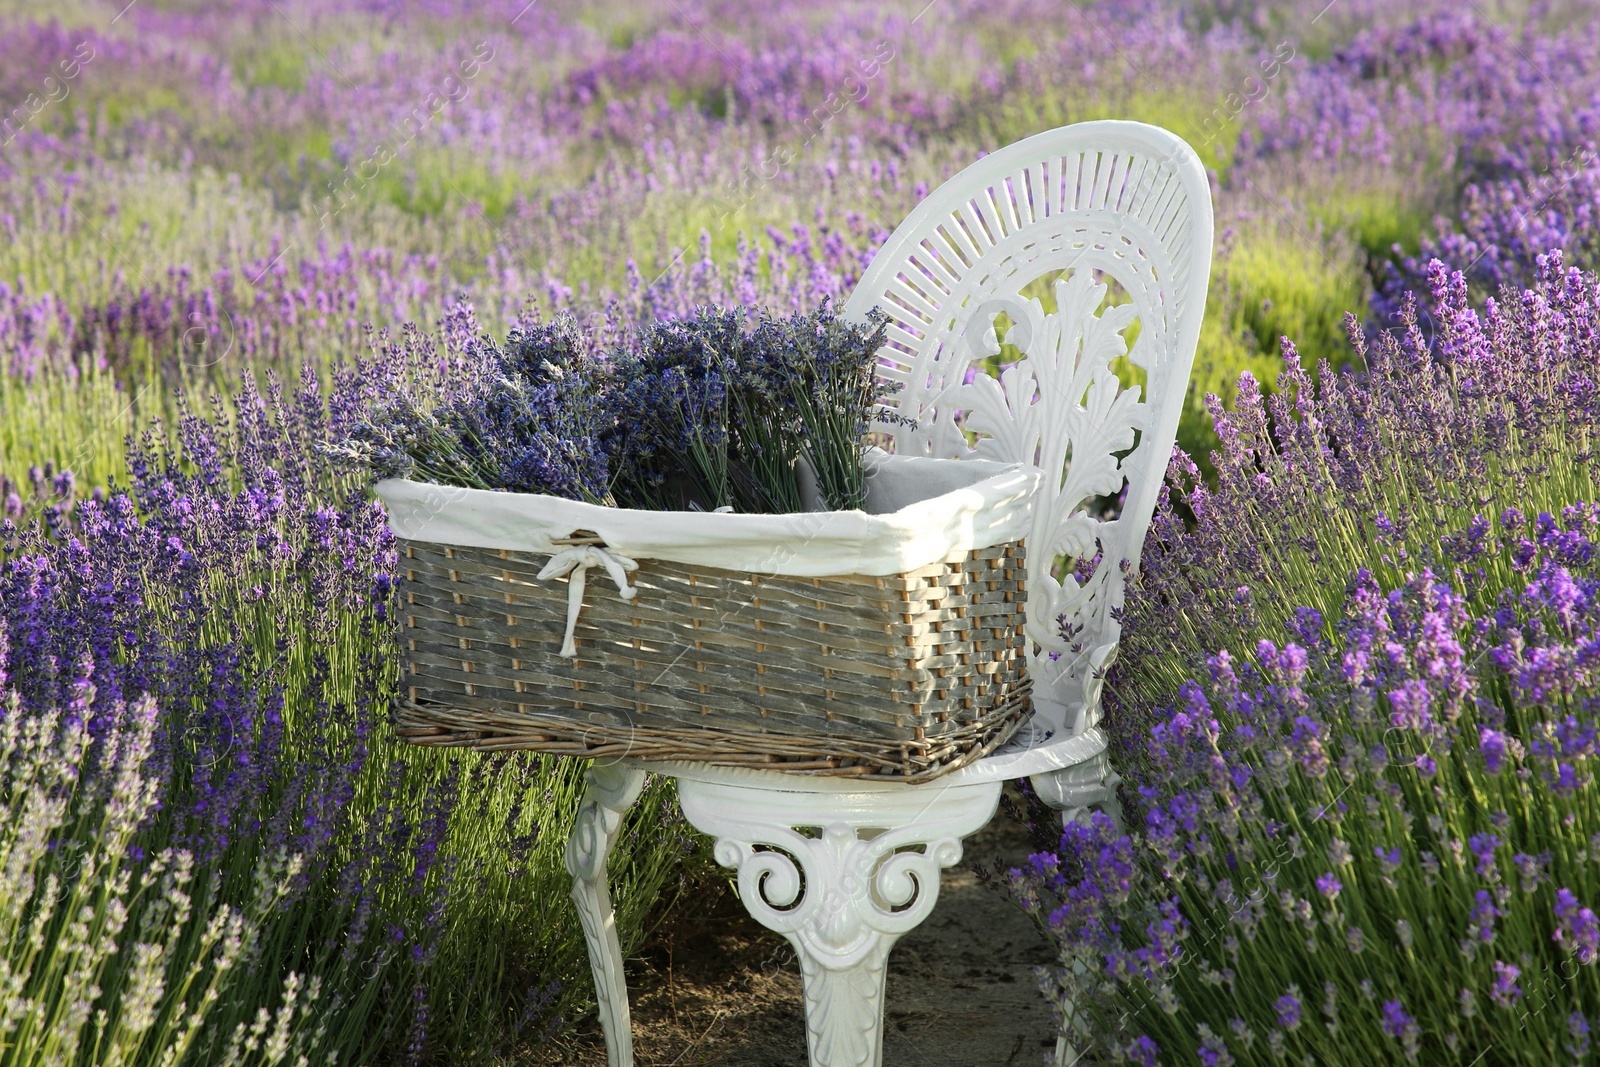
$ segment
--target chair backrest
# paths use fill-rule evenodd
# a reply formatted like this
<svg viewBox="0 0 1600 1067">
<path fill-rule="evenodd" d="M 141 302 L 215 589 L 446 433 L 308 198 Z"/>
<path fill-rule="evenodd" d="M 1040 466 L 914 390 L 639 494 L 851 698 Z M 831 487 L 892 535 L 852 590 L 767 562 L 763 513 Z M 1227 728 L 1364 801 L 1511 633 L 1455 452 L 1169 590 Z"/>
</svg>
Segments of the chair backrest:
<svg viewBox="0 0 1600 1067">
<path fill-rule="evenodd" d="M 1052 473 L 1036 499 L 1028 548 L 1027 634 L 1036 705 L 1054 708 L 1070 734 L 1097 721 L 1101 681 L 1117 650 L 1125 582 L 1134 573 L 1172 448 L 1202 321 L 1211 261 L 1213 218 L 1208 178 L 1192 147 L 1165 129 L 1134 122 L 1096 120 L 1041 133 L 986 156 L 944 183 L 910 214 L 878 252 L 842 311 L 857 320 L 877 306 L 890 316 L 887 342 L 879 355 L 881 377 L 898 389 L 887 405 L 915 425 L 890 420 L 878 426 L 899 453 L 1030 462 Z M 1116 372 L 1141 369 L 1145 388 L 1124 388 Z M 994 374 L 981 363 L 991 357 L 1016 360 Z M 999 338 L 995 318 L 1003 314 L 1009 323 Z"/>
</svg>

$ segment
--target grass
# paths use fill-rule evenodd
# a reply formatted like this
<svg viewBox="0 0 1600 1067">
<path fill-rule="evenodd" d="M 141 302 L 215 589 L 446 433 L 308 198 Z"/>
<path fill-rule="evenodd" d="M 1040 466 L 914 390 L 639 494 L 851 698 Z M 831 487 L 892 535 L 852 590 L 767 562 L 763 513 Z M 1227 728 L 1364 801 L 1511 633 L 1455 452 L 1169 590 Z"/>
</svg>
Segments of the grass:
<svg viewBox="0 0 1600 1067">
<path fill-rule="evenodd" d="M 1315 201 L 1311 209 L 1313 219 L 1322 225 L 1326 232 L 1345 232 L 1371 263 L 1379 263 L 1391 257 L 1396 246 L 1407 255 L 1415 255 L 1419 248 L 1421 235 L 1428 230 L 1432 215 L 1429 202 L 1415 195 L 1408 196 L 1399 188 L 1379 188 L 1350 191 Z"/>
<path fill-rule="evenodd" d="M 245 52 L 234 60 L 235 70 L 245 85 L 252 88 L 273 88 L 293 92 L 303 89 L 312 64 L 312 58 L 301 43 L 277 39 Z"/>
<path fill-rule="evenodd" d="M 76 377 L 47 373 L 27 382 L 7 374 L 0 374 L 0 474 L 25 485 L 28 467 L 50 463 L 58 470 L 72 469 L 85 494 L 93 488 L 109 486 L 113 480 L 126 485 L 125 437 L 134 429 L 140 391 L 150 400 L 158 386 L 151 384 L 132 389 L 119 386 L 110 374 L 91 370 Z"/>
<path fill-rule="evenodd" d="M 1343 327 L 1344 314 L 1365 307 L 1367 301 L 1366 276 L 1348 241 L 1284 216 L 1263 214 L 1239 226 L 1231 246 L 1218 259 L 1214 272 L 1223 288 L 1216 312 L 1238 336 L 1253 339 L 1256 352 L 1275 360 L 1283 337 L 1291 338 L 1312 363 L 1323 357 L 1338 365 L 1349 355 Z"/>
<path fill-rule="evenodd" d="M 1189 91 L 1151 88 L 1142 84 L 1125 88 L 1108 79 L 1107 86 L 1094 93 L 1067 92 L 1039 95 L 1023 92 L 1007 92 L 997 101 L 986 100 L 967 120 L 965 134 L 991 151 L 1038 132 L 1078 122 L 1102 119 L 1119 119 L 1143 122 L 1164 127 L 1182 136 L 1196 151 L 1206 168 L 1224 177 L 1231 162 L 1231 147 L 1237 132 L 1236 117 L 1231 116 L 1223 95 L 1205 87 Z"/>
<path fill-rule="evenodd" d="M 420 143 L 400 148 L 394 162 L 380 169 L 370 184 L 370 193 L 374 197 L 418 218 L 434 218 L 467 211 L 481 212 L 491 223 L 502 221 L 518 198 L 531 192 L 526 175 L 495 163 L 478 150 Z"/>
</svg>

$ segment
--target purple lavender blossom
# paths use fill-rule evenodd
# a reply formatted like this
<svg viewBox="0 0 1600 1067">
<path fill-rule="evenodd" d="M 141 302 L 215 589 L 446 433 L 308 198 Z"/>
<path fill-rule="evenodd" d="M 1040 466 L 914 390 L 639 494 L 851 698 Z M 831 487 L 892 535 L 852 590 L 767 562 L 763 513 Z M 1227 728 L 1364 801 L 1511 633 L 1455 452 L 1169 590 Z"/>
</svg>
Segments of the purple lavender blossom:
<svg viewBox="0 0 1600 1067">
<path fill-rule="evenodd" d="M 1480 752 L 1483 757 L 1486 767 L 1491 774 L 1499 774 L 1506 752 L 1506 744 L 1505 735 L 1500 731 L 1492 729 L 1487 726 L 1479 726 Z"/>
<path fill-rule="evenodd" d="M 1279 998 L 1273 1003 L 1278 1025 L 1289 1031 L 1293 1031 L 1299 1026 L 1302 1016 L 1302 1004 L 1294 989 Z"/>
<path fill-rule="evenodd" d="M 1493 834 L 1484 833 L 1471 836 L 1468 842 L 1468 848 L 1476 859 L 1476 869 L 1478 874 L 1492 881 L 1497 879 L 1495 853 L 1502 843 L 1501 838 Z"/>
<path fill-rule="evenodd" d="M 1581 1011 L 1574 1010 L 1568 1015 L 1567 1024 L 1569 1038 L 1564 1047 L 1568 1054 L 1580 1063 L 1590 1052 L 1590 1026 L 1586 1017 Z"/>
<path fill-rule="evenodd" d="M 1494 941 L 1494 921 L 1504 914 L 1495 904 L 1489 892 L 1481 889 L 1475 892 L 1475 902 L 1469 914 L 1469 934 L 1486 944 Z"/>
<path fill-rule="evenodd" d="M 1145 1035 L 1140 1035 L 1135 1039 L 1119 1049 L 1120 1053 L 1130 1062 L 1140 1067 L 1155 1067 L 1158 1063 L 1159 1048 L 1152 1039 Z"/>
<path fill-rule="evenodd" d="M 1382 1025 L 1383 1031 L 1389 1036 L 1401 1042 L 1403 1052 L 1408 1062 L 1416 1062 L 1420 1051 L 1420 1041 L 1421 1031 L 1412 1017 L 1406 1013 L 1400 1001 L 1396 1000 L 1388 1000 L 1383 1004 L 1382 1011 L 1383 1016 Z"/>
<path fill-rule="evenodd" d="M 1557 928 L 1552 937 L 1567 952 L 1575 956 L 1581 964 L 1593 964 L 1600 955 L 1600 921 L 1592 909 L 1581 905 L 1574 894 L 1567 888 L 1563 887 L 1557 890 L 1554 908 L 1558 923 Z"/>
<path fill-rule="evenodd" d="M 1519 967 L 1497 960 L 1492 964 L 1495 977 L 1490 997 L 1499 1007 L 1510 1008 L 1523 994 L 1523 990 L 1514 983 L 1521 973 Z"/>
</svg>

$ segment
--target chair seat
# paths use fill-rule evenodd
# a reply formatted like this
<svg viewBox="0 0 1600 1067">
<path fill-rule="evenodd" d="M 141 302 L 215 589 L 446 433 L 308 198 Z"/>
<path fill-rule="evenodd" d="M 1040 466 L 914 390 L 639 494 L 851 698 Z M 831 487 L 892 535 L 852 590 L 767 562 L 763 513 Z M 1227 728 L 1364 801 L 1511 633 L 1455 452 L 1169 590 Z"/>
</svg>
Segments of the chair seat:
<svg viewBox="0 0 1600 1067">
<path fill-rule="evenodd" d="M 688 761 L 627 761 L 643 770 L 685 780 L 731 784 L 760 784 L 779 792 L 843 793 L 943 788 L 1025 778 L 1083 765 L 1106 750 L 1108 738 L 1099 727 L 1092 727 L 1075 736 L 1063 737 L 1039 714 L 1024 724 L 1007 744 L 988 756 L 928 782 L 908 785 L 891 781 L 791 773 L 747 767 L 728 767 Z"/>
</svg>

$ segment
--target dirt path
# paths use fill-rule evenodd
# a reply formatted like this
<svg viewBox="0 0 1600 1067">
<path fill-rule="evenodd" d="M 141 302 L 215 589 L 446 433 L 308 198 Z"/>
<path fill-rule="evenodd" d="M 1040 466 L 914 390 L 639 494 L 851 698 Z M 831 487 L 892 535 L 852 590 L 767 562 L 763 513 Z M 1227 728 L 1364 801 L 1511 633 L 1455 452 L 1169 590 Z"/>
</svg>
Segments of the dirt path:
<svg viewBox="0 0 1600 1067">
<path fill-rule="evenodd" d="M 1018 865 L 1029 851 L 1021 826 L 1002 814 L 967 843 L 963 863 L 944 872 L 939 900 L 929 919 L 898 943 L 890 958 L 884 1045 L 885 1067 L 1039 1067 L 1054 1050 L 1055 1034 L 1031 969 L 1051 961 L 1050 950 L 1025 916 L 997 893 L 980 885 L 972 866 Z M 719 884 L 701 902 L 685 905 L 628 966 L 638 1067 L 806 1067 L 800 974 L 789 944 L 750 920 L 730 890 Z M 597 1028 L 591 1022 L 575 1044 L 558 1051 L 561 1064 L 603 1065 L 606 1059 Z"/>
</svg>

